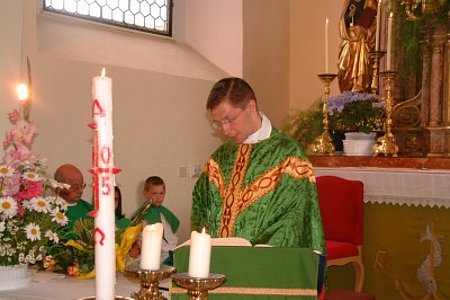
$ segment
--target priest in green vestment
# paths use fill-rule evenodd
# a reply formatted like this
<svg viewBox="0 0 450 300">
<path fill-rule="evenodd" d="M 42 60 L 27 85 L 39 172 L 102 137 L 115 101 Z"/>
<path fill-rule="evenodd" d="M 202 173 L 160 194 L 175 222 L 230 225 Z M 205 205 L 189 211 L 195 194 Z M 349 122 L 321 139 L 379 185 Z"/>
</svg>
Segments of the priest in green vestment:
<svg viewBox="0 0 450 300">
<path fill-rule="evenodd" d="M 213 87 L 208 98 L 206 107 L 212 120 L 212 127 L 221 132 L 228 140 L 214 152 L 206 163 L 193 191 L 193 202 L 191 216 L 192 229 L 201 230 L 204 226 L 213 237 L 242 237 L 254 244 L 265 244 L 282 247 L 299 247 L 315 249 L 324 252 L 325 248 L 324 237 L 313 168 L 303 151 L 295 140 L 274 128 L 268 118 L 258 110 L 256 96 L 249 84 L 240 78 L 226 78 L 217 82 Z"/>
<path fill-rule="evenodd" d="M 70 187 L 66 189 L 62 189 L 58 191 L 58 195 L 66 201 L 68 207 L 66 213 L 69 222 L 67 228 L 72 229 L 75 221 L 84 219 L 89 217 L 88 213 L 94 210 L 94 206 L 81 198 L 86 185 L 84 182 L 82 174 L 80 170 L 75 166 L 70 164 L 66 164 L 59 167 L 55 172 L 54 177 L 57 182 L 68 184 Z"/>
</svg>

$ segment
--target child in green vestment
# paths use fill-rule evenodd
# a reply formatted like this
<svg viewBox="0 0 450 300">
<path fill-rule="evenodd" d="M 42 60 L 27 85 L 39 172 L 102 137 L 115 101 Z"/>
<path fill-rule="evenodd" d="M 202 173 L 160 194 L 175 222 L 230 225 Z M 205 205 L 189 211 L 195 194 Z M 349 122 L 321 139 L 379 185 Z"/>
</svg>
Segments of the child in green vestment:
<svg viewBox="0 0 450 300">
<path fill-rule="evenodd" d="M 144 187 L 143 194 L 146 199 L 143 205 L 138 209 L 133 218 L 133 223 L 138 223 L 142 221 L 145 224 L 163 223 L 163 236 L 161 258 L 164 264 L 171 264 L 171 261 L 169 253 L 177 246 L 179 238 L 176 234 L 176 232 L 179 226 L 179 220 L 171 211 L 162 205 L 165 199 L 166 189 L 165 183 L 162 178 L 155 176 L 151 176 L 146 179 Z M 140 242 L 139 240 L 130 251 L 130 256 L 137 256 L 140 252 Z"/>
</svg>

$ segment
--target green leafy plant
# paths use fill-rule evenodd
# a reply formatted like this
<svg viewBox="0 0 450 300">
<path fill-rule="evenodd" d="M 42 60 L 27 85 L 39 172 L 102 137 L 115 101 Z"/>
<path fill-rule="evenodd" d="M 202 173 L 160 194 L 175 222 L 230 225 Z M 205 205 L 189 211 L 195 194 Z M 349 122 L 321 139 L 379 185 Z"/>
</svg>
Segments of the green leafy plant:
<svg viewBox="0 0 450 300">
<path fill-rule="evenodd" d="M 323 101 L 317 100 L 307 109 L 305 110 L 300 109 L 293 112 L 287 118 L 282 130 L 297 140 L 304 149 L 308 149 L 308 146 L 314 143 L 316 137 L 318 137 L 323 131 L 323 112 L 322 114 Z"/>
</svg>

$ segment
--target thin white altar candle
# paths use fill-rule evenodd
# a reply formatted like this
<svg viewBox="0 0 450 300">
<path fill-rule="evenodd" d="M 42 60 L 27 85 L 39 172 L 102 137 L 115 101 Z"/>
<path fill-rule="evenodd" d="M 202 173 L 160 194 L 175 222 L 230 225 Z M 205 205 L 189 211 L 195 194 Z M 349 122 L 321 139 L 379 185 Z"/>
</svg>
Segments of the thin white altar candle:
<svg viewBox="0 0 450 300">
<path fill-rule="evenodd" d="M 205 232 L 205 228 L 204 227 L 201 233 L 194 231 L 191 232 L 190 245 L 189 265 L 188 272 L 189 276 L 199 278 L 205 278 L 209 277 L 210 260 L 211 252 L 211 239 L 210 235 Z"/>
<path fill-rule="evenodd" d="M 381 18 L 381 14 L 382 0 L 378 0 L 377 10 L 376 23 L 376 34 L 375 47 L 375 51 L 379 51 L 380 49 L 380 41 L 379 43 L 380 37 Z"/>
<path fill-rule="evenodd" d="M 95 197 L 95 221 L 94 238 L 95 244 L 96 300 L 110 300 L 115 298 L 116 267 L 115 262 L 115 220 L 114 189 L 115 177 L 113 173 L 114 166 L 113 147 L 112 104 L 112 79 L 105 76 L 105 70 L 103 67 L 102 75 L 93 78 L 92 87 L 93 107 L 92 112 L 93 116 L 94 144 L 92 156 L 93 162 L 93 166 L 92 170 L 94 179 L 93 185 Z"/>
<path fill-rule="evenodd" d="M 325 73 L 329 74 L 329 32 L 329 22 L 328 18 L 326 18 L 325 27 Z"/>
<path fill-rule="evenodd" d="M 163 227 L 162 223 L 154 223 L 156 224 L 146 225 L 143 230 L 142 242 L 141 253 L 140 268 L 147 270 L 159 270 L 161 265 L 161 252 L 163 232 Z"/>
<path fill-rule="evenodd" d="M 387 54 L 386 61 L 386 68 L 389 72 L 391 69 L 391 59 L 392 35 L 393 17 L 393 13 L 391 12 L 388 19 L 387 39 L 387 45 L 386 56 Z"/>
</svg>

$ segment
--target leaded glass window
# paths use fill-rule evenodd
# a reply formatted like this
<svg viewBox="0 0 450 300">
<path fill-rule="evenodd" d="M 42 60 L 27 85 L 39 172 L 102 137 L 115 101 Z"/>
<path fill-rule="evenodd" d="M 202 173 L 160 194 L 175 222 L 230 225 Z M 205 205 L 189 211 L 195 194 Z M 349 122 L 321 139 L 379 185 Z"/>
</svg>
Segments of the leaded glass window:
<svg viewBox="0 0 450 300">
<path fill-rule="evenodd" d="M 172 35 L 171 29 L 172 19 L 172 0 L 45 0 L 42 8 L 46 11 L 89 20 L 116 26 L 168 36 Z"/>
</svg>

